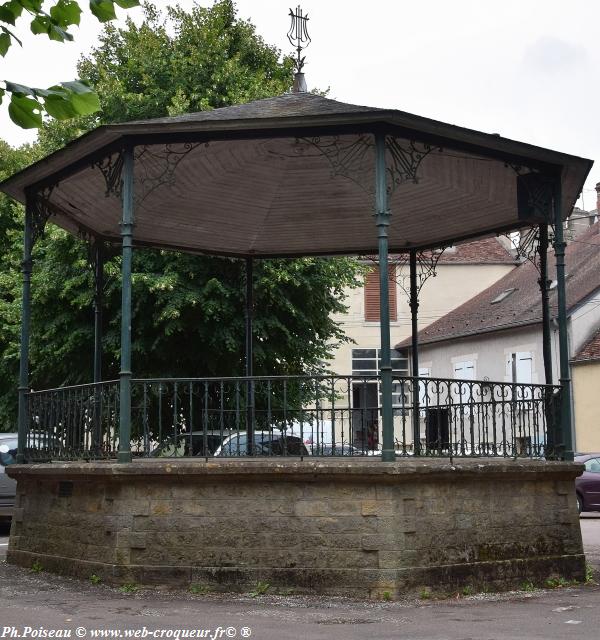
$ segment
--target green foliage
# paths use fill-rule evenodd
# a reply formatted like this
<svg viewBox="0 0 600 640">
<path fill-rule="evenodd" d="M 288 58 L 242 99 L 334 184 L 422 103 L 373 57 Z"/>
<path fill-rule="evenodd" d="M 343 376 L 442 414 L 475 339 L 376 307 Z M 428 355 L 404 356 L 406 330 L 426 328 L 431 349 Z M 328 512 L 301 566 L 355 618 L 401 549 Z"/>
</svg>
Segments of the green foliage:
<svg viewBox="0 0 600 640">
<path fill-rule="evenodd" d="M 248 594 L 252 597 L 257 597 L 261 595 L 265 595 L 270 588 L 270 584 L 266 582 L 259 580 L 256 584 L 255 589 Z"/>
<path fill-rule="evenodd" d="M 544 586 L 549 589 L 554 589 L 567 587 L 577 583 L 577 581 L 571 582 L 561 576 L 557 576 L 559 577 L 550 578 L 545 581 Z"/>
<path fill-rule="evenodd" d="M 108 24 L 97 48 L 80 63 L 79 73 L 97 88 L 103 113 L 61 122 L 51 120 L 41 127 L 37 145 L 16 150 L 0 143 L 0 178 L 7 177 L 22 167 L 59 148 L 101 122 L 165 116 L 171 113 L 213 108 L 279 94 L 288 89 L 293 71 L 289 60 L 280 61 L 280 51 L 264 43 L 250 23 L 236 19 L 232 1 L 221 0 L 208 9 L 197 7 L 188 14 L 179 9 L 169 9 L 166 21 L 150 4 L 144 7 L 145 19 L 138 27 L 131 22 L 122 30 Z M 238 376 L 244 372 L 244 261 L 153 250 L 135 250 L 133 268 L 133 369 L 136 377 Z M 358 285 L 359 266 L 351 259 L 305 259 L 256 261 L 254 272 L 255 310 L 255 375 L 291 375 L 324 371 L 333 349 L 346 338 L 331 316 L 345 311 L 344 292 L 348 286 Z M 87 265 L 87 245 L 49 223 L 45 237 L 37 242 L 34 253 L 30 372 L 32 388 L 40 389 L 91 381 L 93 353 L 92 275 Z M 15 430 L 19 347 L 22 241 L 22 210 L 0 194 L 0 430 Z M 107 261 L 104 313 L 103 378 L 112 379 L 118 376 L 120 351 L 120 259 L 118 254 Z"/>
<path fill-rule="evenodd" d="M 422 589 L 419 595 L 420 599 L 425 600 L 431 599 L 432 595 L 432 593 L 430 589 Z"/>
<path fill-rule="evenodd" d="M 95 585 L 97 585 L 101 583 L 102 581 L 101 577 L 96 574 L 91 574 L 89 578 L 90 582 Z"/>
<path fill-rule="evenodd" d="M 134 583 L 124 583 L 119 589 L 120 592 L 125 594 L 134 593 L 138 591 L 139 589 L 138 585 Z"/>
<path fill-rule="evenodd" d="M 390 601 L 392 600 L 392 596 L 390 591 L 384 591 L 382 594 L 382 599 L 385 601 Z"/>
<path fill-rule="evenodd" d="M 466 597 L 473 595 L 474 591 L 473 587 L 468 585 L 467 584 L 461 591 L 461 595 L 465 596 Z"/>
<path fill-rule="evenodd" d="M 205 585 L 195 584 L 191 584 L 189 588 L 189 592 L 193 594 L 200 595 L 204 595 L 213 591 L 214 590 L 210 587 Z"/>
<path fill-rule="evenodd" d="M 591 564 L 587 563 L 586 562 L 585 579 L 585 584 L 595 584 L 594 577 L 594 568 Z"/>
<path fill-rule="evenodd" d="M 11 95 L 9 106 L 9 114 L 14 123 L 23 128 L 38 128 L 42 126 L 42 114 L 47 114 L 59 120 L 88 115 L 99 110 L 98 96 L 87 83 L 80 81 L 64 82 L 46 89 L 34 88 L 4 80 L 4 87 L 0 86 L 0 104 L 7 93 Z M 18 19 L 26 14 L 31 18 L 30 29 L 34 35 L 46 34 L 50 40 L 61 42 L 74 40 L 69 28 L 74 25 L 79 25 L 82 10 L 77 0 L 57 0 L 46 10 L 45 0 L 9 0 L 0 6 L 0 56 L 5 57 L 14 41 L 22 47 L 22 42 L 7 25 L 14 27 Z M 90 0 L 90 11 L 103 23 L 116 17 L 114 4 L 126 9 L 139 5 L 139 0 Z"/>
<path fill-rule="evenodd" d="M 522 591 L 531 592 L 535 591 L 536 588 L 534 584 L 530 581 L 524 581 L 520 586 L 520 590 Z"/>
<path fill-rule="evenodd" d="M 39 573 L 43 571 L 43 567 L 41 563 L 38 561 L 34 561 L 31 567 L 31 571 L 35 573 Z"/>
</svg>

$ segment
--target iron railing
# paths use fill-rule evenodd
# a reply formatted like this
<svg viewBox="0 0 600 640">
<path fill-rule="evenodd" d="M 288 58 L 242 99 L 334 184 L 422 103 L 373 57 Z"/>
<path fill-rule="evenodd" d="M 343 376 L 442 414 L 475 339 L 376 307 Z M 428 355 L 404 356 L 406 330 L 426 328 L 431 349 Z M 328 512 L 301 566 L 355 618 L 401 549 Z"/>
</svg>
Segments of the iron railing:
<svg viewBox="0 0 600 640">
<path fill-rule="evenodd" d="M 119 406 L 119 381 L 108 381 L 99 383 L 64 387 L 40 391 L 32 391 L 27 394 L 27 413 L 28 427 L 26 450 L 26 460 L 39 461 L 50 459 L 66 460 L 92 458 L 96 459 L 116 457 L 118 446 Z"/>
<path fill-rule="evenodd" d="M 158 457 L 267 456 L 379 456 L 382 439 L 379 376 L 291 376 L 287 377 L 257 377 L 132 380 L 132 455 Z M 561 446 L 554 440 L 560 414 L 561 390 L 558 386 L 429 378 L 395 377 L 393 381 L 393 422 L 397 456 L 467 457 L 471 456 L 554 457 Z M 98 459 L 116 457 L 119 437 L 119 382 L 113 381 L 28 393 L 28 459 Z"/>
</svg>

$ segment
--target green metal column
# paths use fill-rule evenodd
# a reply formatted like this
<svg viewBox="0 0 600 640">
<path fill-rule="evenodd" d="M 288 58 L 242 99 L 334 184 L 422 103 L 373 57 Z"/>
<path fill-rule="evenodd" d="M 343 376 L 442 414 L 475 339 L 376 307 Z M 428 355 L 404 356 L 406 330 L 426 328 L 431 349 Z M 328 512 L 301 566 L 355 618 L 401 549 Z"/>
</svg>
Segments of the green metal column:
<svg viewBox="0 0 600 640">
<path fill-rule="evenodd" d="M 102 242 L 96 240 L 92 248 L 94 255 L 93 265 L 94 267 L 94 281 L 95 287 L 93 304 L 94 308 L 94 369 L 93 374 L 95 383 L 101 382 L 102 378 L 102 314 L 104 279 L 104 248 Z"/>
<path fill-rule="evenodd" d="M 386 152 L 385 135 L 377 133 L 375 137 L 375 183 L 376 208 L 375 215 L 378 232 L 378 249 L 380 284 L 380 339 L 381 343 L 380 370 L 382 405 L 381 413 L 383 442 L 382 455 L 382 461 L 395 461 L 395 455 L 393 419 L 392 408 L 392 376 L 390 336 L 388 245 L 388 229 L 390 222 L 390 212 L 388 208 L 388 203 L 386 173 Z"/>
<path fill-rule="evenodd" d="M 547 258 L 548 240 L 548 227 L 546 223 L 542 223 L 539 227 L 539 244 L 538 251 L 540 258 L 540 276 L 539 283 L 542 300 L 542 317 L 543 339 L 543 353 L 545 377 L 545 383 L 549 385 L 553 384 L 551 345 L 550 312 L 549 301 L 549 287 Z"/>
<path fill-rule="evenodd" d="M 417 283 L 417 254 L 415 249 L 410 249 L 410 301 L 412 332 L 412 364 L 413 386 L 412 392 L 413 398 L 413 441 L 414 455 L 420 455 L 420 418 L 419 395 L 419 379 L 418 328 L 418 309 L 419 305 Z"/>
<path fill-rule="evenodd" d="M 20 352 L 20 363 L 18 397 L 18 440 L 17 463 L 21 464 L 25 462 L 24 451 L 26 446 L 29 423 L 27 402 L 26 395 L 29 390 L 29 350 L 30 328 L 32 253 L 33 240 L 32 215 L 32 204 L 29 195 L 26 203 L 24 233 L 24 246 L 22 268 L 22 281 L 21 337 Z"/>
<path fill-rule="evenodd" d="M 104 279 L 104 247 L 102 242 L 96 239 L 91 249 L 93 253 L 94 283 L 95 287 L 94 294 L 94 364 L 93 379 L 95 384 L 94 391 L 94 407 L 93 422 L 94 426 L 93 441 L 93 449 L 98 455 L 101 451 L 102 441 L 101 423 L 102 419 L 102 396 L 100 383 L 102 380 L 102 314 Z"/>
<path fill-rule="evenodd" d="M 247 455 L 252 456 L 254 452 L 254 423 L 255 419 L 254 410 L 254 386 L 251 378 L 253 375 L 253 309 L 254 305 L 253 296 L 253 258 L 246 258 L 246 301 L 245 318 L 246 322 L 245 349 L 245 360 L 247 381 L 246 420 L 247 444 Z"/>
<path fill-rule="evenodd" d="M 562 210 L 562 187 L 560 177 L 555 182 L 553 195 L 555 232 L 555 249 L 558 305 L 558 321 L 560 364 L 560 384 L 562 388 L 561 410 L 560 431 L 558 437 L 557 447 L 563 451 L 561 458 L 573 461 L 571 401 L 571 388 L 567 323 L 567 313 L 565 271 L 565 252 L 566 244 L 564 240 Z"/>
<path fill-rule="evenodd" d="M 124 151 L 124 160 L 122 174 L 122 221 L 121 225 L 122 247 L 122 296 L 120 393 L 120 422 L 118 462 L 131 462 L 131 329 L 132 307 L 132 284 L 131 280 L 132 266 L 132 251 L 134 180 L 134 168 L 133 149 L 129 148 Z"/>
</svg>

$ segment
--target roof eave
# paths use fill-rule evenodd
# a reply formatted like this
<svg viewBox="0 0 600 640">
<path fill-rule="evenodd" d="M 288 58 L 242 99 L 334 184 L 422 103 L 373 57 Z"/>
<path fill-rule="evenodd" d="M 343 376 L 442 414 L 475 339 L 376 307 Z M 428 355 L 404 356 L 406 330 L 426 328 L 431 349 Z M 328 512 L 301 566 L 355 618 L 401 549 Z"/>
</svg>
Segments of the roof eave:
<svg viewBox="0 0 600 640">
<path fill-rule="evenodd" d="M 61 149 L 12 176 L 0 184 L 0 189 L 17 200 L 24 202 L 26 189 L 58 179 L 59 175 L 76 171 L 81 165 L 103 156 L 116 146 L 127 143 L 128 139 L 148 138 L 147 144 L 165 134 L 170 138 L 209 135 L 214 139 L 220 136 L 231 138 L 291 135 L 316 129 L 343 127 L 351 131 L 377 130 L 383 127 L 391 127 L 403 135 L 414 135 L 415 139 L 460 148 L 488 156 L 535 165 L 544 165 L 547 170 L 559 171 L 568 165 L 583 173 L 580 180 L 582 189 L 593 162 L 583 158 L 480 132 L 393 110 L 367 111 L 347 114 L 328 114 L 320 116 L 302 116 L 182 122 L 136 123 L 103 125 L 71 142 Z"/>
</svg>

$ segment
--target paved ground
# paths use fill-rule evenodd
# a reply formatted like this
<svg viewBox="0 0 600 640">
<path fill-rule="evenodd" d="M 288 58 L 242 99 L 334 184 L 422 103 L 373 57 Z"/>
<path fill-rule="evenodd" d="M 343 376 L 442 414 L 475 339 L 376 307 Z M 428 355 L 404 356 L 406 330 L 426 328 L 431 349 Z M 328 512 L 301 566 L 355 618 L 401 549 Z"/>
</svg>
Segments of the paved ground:
<svg viewBox="0 0 600 640">
<path fill-rule="evenodd" d="M 101 585 L 96 586 L 42 573 L 37 574 L 0 563 L 0 638 L 20 638 L 26 626 L 32 627 L 27 637 L 35 637 L 35 629 L 72 629 L 72 637 L 93 638 L 95 630 L 115 629 L 115 634 L 103 637 L 176 638 L 175 630 L 191 629 L 210 630 L 210 634 L 195 636 L 216 638 L 247 637 L 268 640 L 328 639 L 337 640 L 394 638 L 438 640 L 587 639 L 597 637 L 600 626 L 600 586 L 486 596 L 477 596 L 433 602 L 416 600 L 390 603 L 355 602 L 350 600 L 300 597 L 210 595 L 198 596 L 186 593 L 141 592 L 126 594 Z M 600 569 L 600 514 L 584 516 L 581 520 L 584 543 L 590 562 Z M 7 542 L 6 531 L 0 530 L 0 544 Z M 139 630 L 139 636 L 126 636 L 126 630 Z"/>
</svg>

